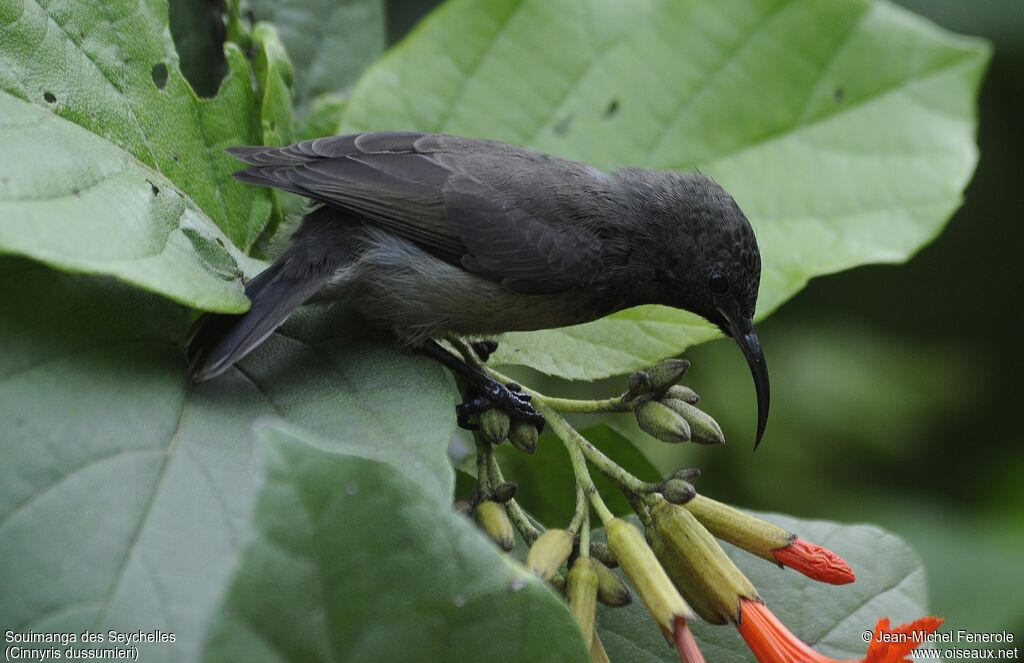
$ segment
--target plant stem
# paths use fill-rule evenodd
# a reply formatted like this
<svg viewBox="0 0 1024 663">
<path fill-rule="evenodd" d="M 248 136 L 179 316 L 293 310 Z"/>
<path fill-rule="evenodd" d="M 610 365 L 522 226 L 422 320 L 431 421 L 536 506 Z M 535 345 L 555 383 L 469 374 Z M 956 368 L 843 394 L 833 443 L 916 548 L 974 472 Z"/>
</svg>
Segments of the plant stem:
<svg viewBox="0 0 1024 663">
<path fill-rule="evenodd" d="M 554 432 L 562 441 L 569 455 L 578 485 L 584 492 L 589 499 L 603 522 L 609 521 L 613 516 L 599 495 L 587 468 L 586 461 L 577 440 L 583 438 L 565 419 L 542 401 L 538 401 L 534 404 L 544 416 Z"/>
<path fill-rule="evenodd" d="M 512 498 L 506 504 L 506 510 L 511 521 L 528 545 L 532 545 L 535 540 L 540 536 L 541 532 L 531 521 L 524 509 Z M 489 453 L 486 461 L 491 480 L 495 486 L 505 481 L 499 465 L 493 453 Z"/>
<path fill-rule="evenodd" d="M 567 528 L 567 529 L 573 537 L 578 533 L 589 515 L 589 506 L 586 494 L 581 485 L 577 481 L 576 490 L 576 502 L 573 516 Z"/>
<path fill-rule="evenodd" d="M 468 342 L 453 334 L 444 337 L 462 356 L 466 361 L 475 367 L 482 370 L 487 370 L 484 364 L 480 360 L 476 353 Z"/>
<path fill-rule="evenodd" d="M 584 512 L 583 520 L 580 531 L 580 541 L 579 550 L 580 556 L 585 558 L 590 556 L 590 518 L 589 509 L 585 509 Z"/>
<path fill-rule="evenodd" d="M 534 397 L 542 400 L 554 409 L 560 412 L 579 414 L 622 413 L 631 411 L 633 406 L 629 399 L 622 395 L 611 398 L 596 400 L 586 400 L 552 397 L 534 392 Z"/>
</svg>

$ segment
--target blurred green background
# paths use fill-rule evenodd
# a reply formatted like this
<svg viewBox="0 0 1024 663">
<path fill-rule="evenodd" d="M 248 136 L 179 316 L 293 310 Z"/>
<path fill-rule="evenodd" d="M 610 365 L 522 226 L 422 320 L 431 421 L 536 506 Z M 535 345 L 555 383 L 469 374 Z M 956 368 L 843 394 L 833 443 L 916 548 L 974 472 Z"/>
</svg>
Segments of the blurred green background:
<svg viewBox="0 0 1024 663">
<path fill-rule="evenodd" d="M 705 470 L 697 488 L 713 497 L 750 508 L 851 522 L 867 521 L 887 527 L 910 541 L 926 562 L 934 612 L 945 617 L 949 628 L 986 632 L 1006 629 L 1024 636 L 1024 438 L 1018 425 L 1022 391 L 1018 385 L 1024 367 L 1018 306 L 1022 290 L 1020 212 L 1012 206 L 1020 191 L 1020 155 L 1024 153 L 1024 87 L 1024 5 L 1018 0 L 909 0 L 901 4 L 954 31 L 987 37 L 995 44 L 995 55 L 981 95 L 980 164 L 963 206 L 940 237 L 906 265 L 867 267 L 813 281 L 808 288 L 761 325 L 760 333 L 770 366 L 774 393 L 771 422 L 760 452 L 751 454 L 756 408 L 749 373 L 739 352 L 730 341 L 716 341 L 694 349 L 685 355 L 694 363 L 687 382 L 701 393 L 703 407 L 720 421 L 730 441 L 726 448 L 675 447 L 648 441 L 644 449 L 663 472 L 692 465 Z M 394 0 L 388 3 L 389 40 L 396 41 L 437 3 L 429 0 Z M 622 389 L 621 380 L 584 386 L 546 381 L 545 391 L 560 394 L 603 394 Z M 636 426 L 620 416 L 615 425 Z"/>
</svg>

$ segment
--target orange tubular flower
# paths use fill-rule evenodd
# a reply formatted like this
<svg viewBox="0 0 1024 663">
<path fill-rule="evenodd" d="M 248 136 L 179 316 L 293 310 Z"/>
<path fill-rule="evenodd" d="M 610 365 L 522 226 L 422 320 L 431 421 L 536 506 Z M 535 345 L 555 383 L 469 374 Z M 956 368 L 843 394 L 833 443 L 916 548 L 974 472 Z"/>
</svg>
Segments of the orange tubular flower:
<svg viewBox="0 0 1024 663">
<path fill-rule="evenodd" d="M 820 545 L 814 544 L 800 538 L 794 538 L 788 545 L 773 550 L 772 555 L 779 564 L 793 569 L 815 580 L 835 585 L 847 584 L 854 582 L 855 576 L 852 570 L 845 560 L 834 552 Z"/>
<path fill-rule="evenodd" d="M 864 659 L 842 661 L 828 657 L 813 650 L 788 630 L 774 615 L 765 604 L 747 599 L 741 599 L 741 618 L 736 627 L 760 663 L 912 663 L 908 657 L 912 650 L 923 644 L 924 635 L 934 632 L 944 621 L 940 618 L 926 617 L 890 630 L 888 619 L 881 619 L 877 624 Z"/>
</svg>

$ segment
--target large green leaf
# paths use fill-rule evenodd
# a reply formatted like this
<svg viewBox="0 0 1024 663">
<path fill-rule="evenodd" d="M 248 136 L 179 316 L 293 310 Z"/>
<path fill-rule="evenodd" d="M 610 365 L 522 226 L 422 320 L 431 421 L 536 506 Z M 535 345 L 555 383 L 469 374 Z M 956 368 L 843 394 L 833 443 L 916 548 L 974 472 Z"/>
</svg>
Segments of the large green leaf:
<svg viewBox="0 0 1024 663">
<path fill-rule="evenodd" d="M 589 660 L 574 619 L 558 597 L 481 535 L 466 518 L 453 513 L 448 502 L 431 495 L 387 464 L 314 449 L 292 433 L 264 428 L 267 462 L 261 491 L 253 517 L 253 533 L 207 647 L 207 659 L 215 661 L 488 661 L 517 662 Z"/>
<path fill-rule="evenodd" d="M 937 234 L 961 200 L 961 193 L 976 163 L 974 98 L 990 51 L 982 41 L 954 36 L 887 2 L 848 0 L 834 2 L 651 0 L 623 3 L 610 0 L 504 0 L 486 3 L 451 0 L 434 13 L 359 82 L 343 115 L 341 130 L 414 129 L 495 138 L 579 159 L 607 169 L 625 165 L 700 170 L 720 181 L 736 198 L 755 226 L 764 258 L 759 315 L 772 311 L 813 277 L 865 263 L 902 261 Z M 509 336 L 496 360 L 524 364 L 569 378 L 595 378 L 637 368 L 717 333 L 693 316 L 665 309 L 641 308 L 581 327 Z"/>
<path fill-rule="evenodd" d="M 225 45 L 229 71 L 215 98 L 199 99 L 182 75 L 168 26 L 167 0 L 115 0 L 60 3 L 37 0 L 0 0 L 0 90 L 40 106 L 123 148 L 144 164 L 165 177 L 195 202 L 238 247 L 248 248 L 265 225 L 270 209 L 268 192 L 233 181 L 231 174 L 239 164 L 223 151 L 227 146 L 260 143 L 261 137 L 249 63 L 236 45 Z M 88 215 L 65 216 L 66 232 L 87 231 L 104 221 L 95 209 Z M 72 180 L 56 169 L 50 176 L 82 190 L 95 182 L 88 179 Z M 151 231 L 152 220 L 141 219 L 121 231 L 125 233 L 146 233 Z M 20 153 L 20 161 L 47 162 L 41 152 Z M 100 233 L 102 225 L 95 234 L 94 244 L 114 240 Z M 47 127 L 39 126 L 36 140 L 45 142 Z M 6 155 L 11 153 L 12 144 L 6 141 L 0 147 Z M 79 161 L 88 162 L 90 153 L 76 153 Z M 13 188 L 21 185 L 16 177 L 4 184 Z"/>
<path fill-rule="evenodd" d="M 194 661 L 214 606 L 219 601 L 241 549 L 244 528 L 255 492 L 251 426 L 258 417 L 273 416 L 306 428 L 328 440 L 344 435 L 334 448 L 399 464 L 432 495 L 451 494 L 453 477 L 445 452 L 454 424 L 452 381 L 427 359 L 404 356 L 376 341 L 342 311 L 304 311 L 233 371 L 205 384 L 189 385 L 181 343 L 189 322 L 187 312 L 167 301 L 109 280 L 69 276 L 26 261 L 6 258 L 0 266 L 0 456 L 0 623 L 14 631 L 157 630 L 176 633 L 176 643 L 142 646 L 141 661 Z"/>
<path fill-rule="evenodd" d="M 248 5 L 256 18 L 274 23 L 288 51 L 296 70 L 295 90 L 296 102 L 300 112 L 305 113 L 314 97 L 325 94 L 346 92 L 358 77 L 383 51 L 385 42 L 384 0 L 248 0 Z"/>
<path fill-rule="evenodd" d="M 192 306 L 223 311 L 242 311 L 249 307 L 240 285 L 246 259 L 216 225 L 168 180 L 114 144 L 47 111 L 0 91 L 0 143 L 5 151 L 0 166 L 0 252 L 23 254 L 62 269 L 111 275 Z"/>
<path fill-rule="evenodd" d="M 880 617 L 890 617 L 894 626 L 928 615 L 924 571 L 917 556 L 907 544 L 891 533 L 870 525 L 841 525 L 833 522 L 805 520 L 773 514 L 757 514 L 808 540 L 826 546 L 842 555 L 851 565 L 858 578 L 852 585 L 834 586 L 815 582 L 790 570 L 783 570 L 728 544 L 722 544 L 730 556 L 753 583 L 774 613 L 801 639 L 822 653 L 839 659 L 862 658 L 867 648 L 861 636 L 866 630 L 873 629 Z M 654 625 L 641 602 L 635 601 L 625 608 L 599 609 L 599 633 L 612 661 L 624 663 L 678 662 L 677 652 L 666 647 L 664 638 Z M 755 658 L 732 626 L 713 626 L 697 619 L 693 625 L 696 638 L 708 661 L 753 662 Z"/>
</svg>

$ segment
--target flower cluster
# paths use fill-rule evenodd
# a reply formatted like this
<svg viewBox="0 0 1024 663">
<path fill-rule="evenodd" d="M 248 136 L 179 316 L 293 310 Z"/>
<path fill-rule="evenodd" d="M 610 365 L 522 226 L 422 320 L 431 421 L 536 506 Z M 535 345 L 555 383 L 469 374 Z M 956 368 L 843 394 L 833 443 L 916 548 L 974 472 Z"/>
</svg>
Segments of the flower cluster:
<svg viewBox="0 0 1024 663">
<path fill-rule="evenodd" d="M 838 585 L 854 582 L 853 570 L 839 555 L 778 526 L 697 493 L 692 484 L 700 472 L 684 469 L 656 484 L 641 481 L 608 458 L 565 420 L 562 413 L 633 412 L 641 429 L 664 442 L 722 443 L 725 439 L 717 422 L 697 407 L 698 395 L 679 383 L 690 364 L 684 360 L 668 360 L 630 377 L 627 391 L 615 398 L 593 401 L 561 399 L 526 390 L 556 436 L 564 443 L 575 473 L 577 502 L 574 517 L 565 527 L 543 529 L 515 501 L 515 484 L 504 480 L 492 448 L 507 441 L 531 454 L 537 443 L 536 428 L 523 438 L 523 431 L 512 433 L 517 423 L 497 408 L 480 412 L 475 418 L 478 488 L 472 501 L 460 507 L 473 512 L 480 526 L 505 550 L 511 550 L 516 529 L 530 546 L 525 564 L 539 577 L 562 590 L 596 662 L 609 660 L 594 626 L 597 602 L 619 607 L 632 601 L 632 592 L 611 569 L 618 566 L 657 625 L 685 663 L 705 660 L 688 624 L 698 616 L 709 623 L 734 626 L 761 663 L 834 662 L 802 642 L 776 618 L 755 587 L 722 549 L 719 539 L 779 566 L 791 568 L 817 581 Z M 879 622 L 863 662 L 894 663 L 906 660 L 912 647 L 881 635 L 914 630 L 931 633 L 942 622 L 932 616 L 890 631 L 888 619 Z M 633 508 L 642 528 L 610 513 L 588 473 L 593 466 L 621 490 Z M 591 506 L 603 523 L 607 544 L 590 541 Z M 509 380 L 480 363 L 479 367 L 505 383 Z"/>
</svg>

